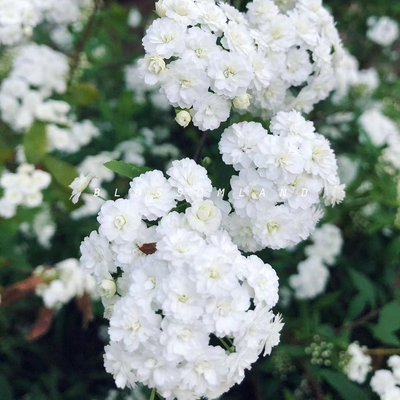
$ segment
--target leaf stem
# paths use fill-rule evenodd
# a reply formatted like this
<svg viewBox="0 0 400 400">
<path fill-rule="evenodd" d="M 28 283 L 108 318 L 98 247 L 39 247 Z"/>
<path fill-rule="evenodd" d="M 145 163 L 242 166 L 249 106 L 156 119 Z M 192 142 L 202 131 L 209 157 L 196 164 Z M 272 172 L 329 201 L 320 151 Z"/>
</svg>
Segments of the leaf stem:
<svg viewBox="0 0 400 400">
<path fill-rule="evenodd" d="M 195 160 L 197 164 L 198 163 L 200 158 L 201 152 L 205 144 L 207 138 L 208 132 L 209 131 L 204 131 L 201 136 L 200 141 L 196 150 L 194 157 L 194 162 Z"/>
<path fill-rule="evenodd" d="M 370 355 L 383 355 L 381 356 L 390 355 L 400 355 L 400 348 L 390 349 L 376 348 L 378 349 L 368 349 L 367 352 Z"/>
<path fill-rule="evenodd" d="M 148 400 L 154 400 L 155 398 L 156 393 L 156 389 L 154 387 L 151 392 L 150 399 Z"/>
<path fill-rule="evenodd" d="M 220 338 L 219 339 L 220 341 L 229 353 L 233 353 L 233 351 L 231 347 L 226 343 L 224 339 Z"/>
</svg>

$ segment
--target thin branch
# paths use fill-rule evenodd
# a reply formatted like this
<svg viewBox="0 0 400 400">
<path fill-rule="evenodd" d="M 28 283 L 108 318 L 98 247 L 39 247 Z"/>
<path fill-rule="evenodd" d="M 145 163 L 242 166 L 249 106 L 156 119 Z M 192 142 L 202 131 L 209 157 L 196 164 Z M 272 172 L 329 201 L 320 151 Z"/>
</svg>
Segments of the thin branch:
<svg viewBox="0 0 400 400">
<path fill-rule="evenodd" d="M 370 355 L 382 356 L 393 355 L 400 355 L 400 350 L 399 348 L 393 349 L 386 349 L 378 348 L 376 349 L 368 349 L 367 352 Z"/>
<path fill-rule="evenodd" d="M 80 61 L 81 54 L 84 50 L 86 44 L 91 35 L 92 30 L 97 12 L 100 8 L 102 4 L 102 0 L 95 0 L 92 12 L 90 16 L 83 32 L 81 38 L 78 43 L 76 48 L 75 53 L 71 61 L 70 76 L 69 74 L 68 87 L 72 81 Z"/>
<path fill-rule="evenodd" d="M 325 400 L 325 396 L 323 391 L 322 388 L 313 374 L 306 361 L 302 361 L 302 366 L 305 373 L 306 373 L 307 379 L 312 387 L 315 394 L 317 400 Z"/>
<path fill-rule="evenodd" d="M 337 334 L 343 331 L 348 330 L 352 330 L 364 324 L 377 317 L 379 313 L 380 309 L 375 309 L 359 319 L 352 322 L 336 329 L 335 332 Z"/>
<path fill-rule="evenodd" d="M 205 144 L 207 138 L 208 132 L 209 131 L 204 131 L 202 134 L 201 138 L 195 153 L 194 158 L 194 162 L 195 160 L 197 164 L 198 163 L 200 158 L 201 152 Z"/>
</svg>

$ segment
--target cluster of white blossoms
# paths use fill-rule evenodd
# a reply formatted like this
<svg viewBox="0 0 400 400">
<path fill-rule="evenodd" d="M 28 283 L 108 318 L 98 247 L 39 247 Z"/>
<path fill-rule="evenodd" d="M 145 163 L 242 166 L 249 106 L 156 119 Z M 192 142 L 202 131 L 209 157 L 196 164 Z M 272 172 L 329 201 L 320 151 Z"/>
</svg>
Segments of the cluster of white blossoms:
<svg viewBox="0 0 400 400">
<path fill-rule="evenodd" d="M 3 197 L 0 200 L 0 216 L 4 218 L 12 218 L 16 213 L 18 206 L 22 206 L 32 208 L 40 206 L 42 202 L 43 198 L 42 190 L 48 187 L 51 181 L 51 176 L 47 172 L 37 169 L 32 165 L 24 163 L 19 166 L 15 173 L 7 171 L 3 171 L 0 178 L 0 186 L 4 191 Z"/>
<path fill-rule="evenodd" d="M 383 16 L 379 18 L 375 17 L 371 17 L 367 20 L 369 28 L 367 33 L 367 37 L 372 41 L 384 47 L 392 45 L 400 36 L 399 25 L 397 21 L 387 16 Z"/>
<path fill-rule="evenodd" d="M 379 76 L 376 69 L 372 68 L 360 70 L 358 60 L 346 50 L 345 50 L 342 57 L 338 62 L 335 71 L 335 90 L 331 100 L 336 104 L 343 100 L 349 93 L 352 88 L 356 88 L 361 91 L 364 96 L 372 94 L 379 85 Z"/>
<path fill-rule="evenodd" d="M 343 239 L 339 228 L 331 224 L 325 224 L 316 229 L 312 236 L 313 244 L 306 247 L 305 252 L 308 258 L 298 264 L 298 274 L 292 275 L 289 279 L 289 284 L 295 292 L 294 296 L 298 299 L 311 299 L 323 293 L 330 275 L 328 267 L 334 265 L 336 257 L 340 254 L 343 243 Z"/>
<path fill-rule="evenodd" d="M 325 205 L 335 205 L 344 199 L 344 185 L 340 185 L 337 170 L 336 158 L 328 140 L 316 133 L 313 123 L 305 120 L 298 111 L 280 112 L 272 119 L 270 127 L 271 135 L 260 123 L 244 122 L 232 125 L 223 132 L 219 145 L 223 160 L 227 165 L 232 165 L 240 174 L 231 178 L 231 188 L 229 199 L 235 210 L 229 217 L 227 228 L 235 243 L 241 250 L 254 252 L 267 247 L 274 249 L 290 247 L 306 239 L 313 230 L 321 215 L 319 207 L 322 191 Z"/>
<path fill-rule="evenodd" d="M 68 57 L 44 45 L 31 44 L 22 47 L 14 61 L 11 73 L 2 83 L 0 89 L 0 117 L 17 132 L 26 132 L 36 120 L 48 123 L 46 128 L 47 140 L 47 148 L 49 152 L 56 150 L 71 153 L 78 151 L 81 147 L 86 145 L 95 137 L 99 136 L 100 130 L 89 120 L 77 122 L 74 115 L 69 115 L 71 107 L 67 102 L 49 98 L 55 94 L 64 94 L 67 88 L 66 83 L 69 71 Z"/>
<path fill-rule="evenodd" d="M 245 370 L 250 368 L 260 354 L 270 354 L 272 347 L 278 344 L 282 327 L 281 318 L 271 311 L 278 301 L 278 278 L 273 268 L 254 255 L 244 257 L 222 226 L 222 221 L 230 211 L 229 203 L 222 200 L 213 187 L 205 169 L 187 158 L 173 163 L 167 173 L 168 179 L 159 170 L 149 171 L 132 180 L 128 198 L 105 202 L 98 216 L 99 230 L 91 233 L 81 244 L 81 267 L 96 278 L 98 291 L 105 307 L 105 316 L 110 319 L 109 331 L 110 343 L 105 349 L 105 369 L 113 375 L 118 387 L 133 387 L 139 382 L 153 388 L 166 399 L 192 399 L 204 397 L 215 398 L 243 379 Z"/>
<path fill-rule="evenodd" d="M 93 0 L 0 0 L 0 45 L 10 46 L 19 44 L 32 36 L 34 28 L 43 21 L 46 21 L 53 24 L 60 24 L 67 25 L 76 22 L 80 17 L 83 8 L 90 6 Z"/>
<path fill-rule="evenodd" d="M 84 273 L 80 267 L 78 259 L 67 259 L 50 268 L 40 266 L 35 269 L 34 274 L 42 280 L 42 283 L 37 286 L 36 290 L 36 294 L 42 298 L 46 308 L 53 309 L 58 309 L 63 305 L 75 298 L 82 297 L 85 293 L 92 297 L 95 296 L 96 287 L 94 278 Z"/>
<path fill-rule="evenodd" d="M 391 370 L 382 369 L 375 372 L 371 380 L 370 385 L 374 392 L 378 394 L 381 400 L 396 400 L 400 399 L 400 355 L 394 355 L 389 358 L 387 363 Z"/>
<path fill-rule="evenodd" d="M 195 126 L 202 130 L 212 130 L 228 119 L 232 107 L 241 110 L 247 109 L 254 115 L 269 117 L 279 111 L 293 109 L 310 112 L 314 104 L 326 98 L 334 87 L 334 72 L 336 64 L 343 52 L 339 36 L 332 17 L 322 5 L 322 0 L 298 0 L 282 6 L 271 0 L 256 0 L 247 4 L 247 12 L 243 13 L 224 2 L 217 3 L 213 0 L 161 0 L 156 3 L 156 11 L 161 18 L 155 20 L 146 32 L 143 42 L 146 55 L 140 62 L 140 74 L 148 85 L 159 85 L 170 103 L 174 107 L 190 111 Z"/>
<path fill-rule="evenodd" d="M 51 122 L 65 123 L 70 106 L 63 101 L 47 100 L 53 93 L 60 94 L 66 92 L 66 81 L 69 70 L 68 59 L 64 54 L 55 51 L 44 45 L 31 44 L 22 47 L 14 61 L 12 69 L 9 75 L 2 83 L 0 89 L 0 110 L 2 119 L 6 122 L 16 131 L 22 131 L 28 129 L 36 119 Z"/>
<path fill-rule="evenodd" d="M 372 144 L 378 147 L 383 147 L 381 158 L 383 162 L 390 164 L 396 171 L 400 171 L 400 127 L 397 123 L 385 115 L 381 112 L 381 107 L 379 104 L 363 112 L 358 121 L 362 131 L 366 133 Z"/>
<path fill-rule="evenodd" d="M 360 346 L 357 342 L 352 342 L 348 347 L 346 353 L 347 357 L 349 357 L 344 368 L 345 373 L 349 379 L 360 384 L 364 383 L 368 374 L 371 370 L 371 364 L 372 360 L 370 356 L 366 353 L 368 347 L 364 346 Z"/>
</svg>

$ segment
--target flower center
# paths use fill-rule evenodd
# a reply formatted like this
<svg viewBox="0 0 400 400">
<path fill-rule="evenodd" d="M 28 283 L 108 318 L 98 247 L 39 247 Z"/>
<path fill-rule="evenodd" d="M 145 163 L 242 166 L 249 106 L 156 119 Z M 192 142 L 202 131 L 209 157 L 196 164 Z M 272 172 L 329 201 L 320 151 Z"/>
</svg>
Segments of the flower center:
<svg viewBox="0 0 400 400">
<path fill-rule="evenodd" d="M 270 234 L 277 232 L 279 229 L 279 224 L 275 222 L 269 222 L 267 225 L 267 229 Z"/>
<path fill-rule="evenodd" d="M 179 297 L 179 302 L 183 303 L 184 304 L 189 300 L 188 296 L 187 296 L 184 294 Z"/>
<path fill-rule="evenodd" d="M 114 224 L 117 229 L 121 229 L 125 226 L 126 222 L 126 219 L 121 215 L 115 218 Z"/>
</svg>

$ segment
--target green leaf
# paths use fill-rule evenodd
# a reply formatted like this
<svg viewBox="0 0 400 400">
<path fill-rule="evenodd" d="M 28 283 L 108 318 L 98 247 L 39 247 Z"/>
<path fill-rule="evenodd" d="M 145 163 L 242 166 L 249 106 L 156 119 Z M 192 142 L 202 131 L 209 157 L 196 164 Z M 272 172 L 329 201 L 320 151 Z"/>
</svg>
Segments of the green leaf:
<svg viewBox="0 0 400 400">
<path fill-rule="evenodd" d="M 374 285 L 372 281 L 366 276 L 358 271 L 353 269 L 349 269 L 349 273 L 351 278 L 354 285 L 361 294 L 365 297 L 372 307 L 374 307 L 376 303 L 376 293 Z"/>
<path fill-rule="evenodd" d="M 368 300 L 364 294 L 360 293 L 355 296 L 352 299 L 349 306 L 347 316 L 350 320 L 352 320 L 359 316 L 361 313 L 365 308 L 367 306 Z"/>
<path fill-rule="evenodd" d="M 23 144 L 26 158 L 28 163 L 32 164 L 36 164 L 43 158 L 46 153 L 47 148 L 46 125 L 45 123 L 36 121 L 24 136 Z"/>
<path fill-rule="evenodd" d="M 86 82 L 81 82 L 73 85 L 69 90 L 67 96 L 71 98 L 72 102 L 78 105 L 86 106 L 91 104 L 95 102 L 100 99 L 101 93 L 98 88 L 94 85 L 90 83 Z"/>
<path fill-rule="evenodd" d="M 339 393 L 342 399 L 346 400 L 350 400 L 361 399 L 366 400 L 371 399 L 370 394 L 353 383 L 343 374 L 339 372 L 326 369 L 320 370 L 320 376 L 334 389 Z"/>
<path fill-rule="evenodd" d="M 126 163 L 122 161 L 109 161 L 104 164 L 107 168 L 121 175 L 128 177 L 132 179 L 139 176 L 144 173 L 151 170 L 152 169 L 142 166 L 138 166 L 134 164 Z"/>
<path fill-rule="evenodd" d="M 341 292 L 339 291 L 334 291 L 336 292 L 331 292 L 326 294 L 322 297 L 315 301 L 314 305 L 315 307 L 320 309 L 329 307 L 336 303 L 340 296 L 341 296 Z"/>
<path fill-rule="evenodd" d="M 296 397 L 287 389 L 285 387 L 283 391 L 285 400 L 296 400 Z"/>
<path fill-rule="evenodd" d="M 376 338 L 386 344 L 394 346 L 400 346 L 400 341 L 399 336 L 395 334 L 400 328 L 400 301 L 394 301 L 385 305 L 380 312 L 379 317 L 378 323 L 373 329 L 373 333 Z"/>
<path fill-rule="evenodd" d="M 49 155 L 45 155 L 47 156 L 43 159 L 44 166 L 45 165 L 47 170 L 52 176 L 55 180 L 65 188 L 70 191 L 69 186 L 75 178 L 79 175 L 76 169 L 70 164 L 66 162 Z"/>
</svg>

